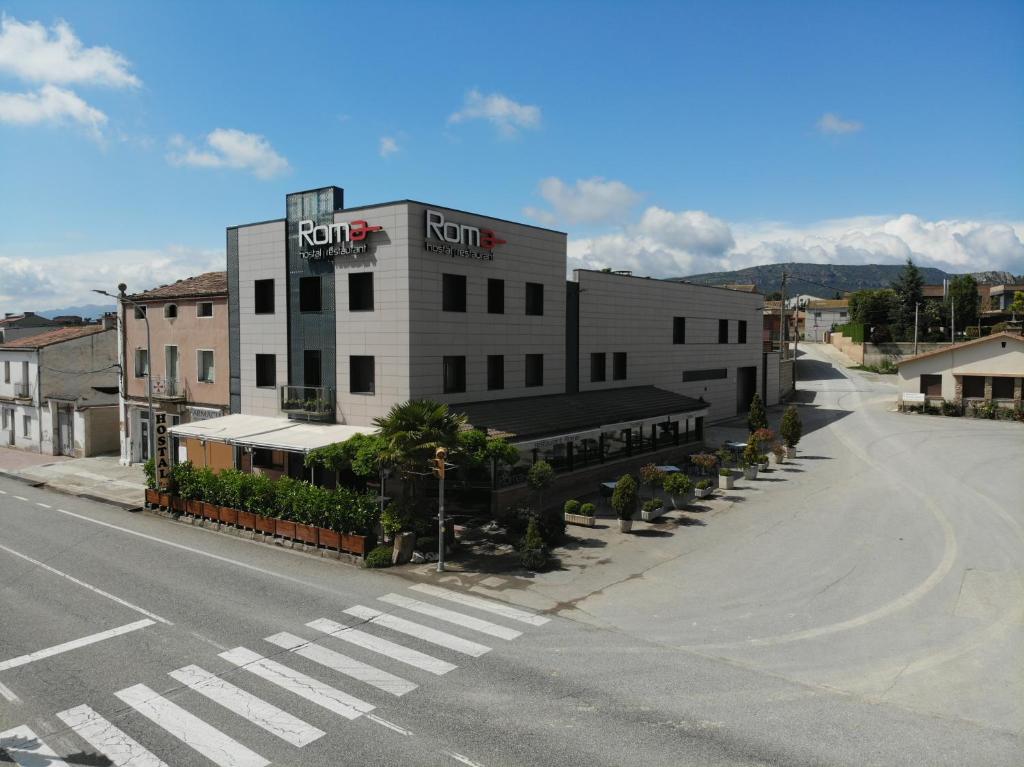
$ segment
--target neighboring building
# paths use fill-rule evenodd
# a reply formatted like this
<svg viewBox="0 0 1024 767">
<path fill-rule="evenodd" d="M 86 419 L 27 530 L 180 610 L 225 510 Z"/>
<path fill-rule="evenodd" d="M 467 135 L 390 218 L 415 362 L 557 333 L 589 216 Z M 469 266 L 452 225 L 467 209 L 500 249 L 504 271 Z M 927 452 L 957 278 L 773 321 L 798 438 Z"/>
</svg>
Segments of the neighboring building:
<svg viewBox="0 0 1024 767">
<path fill-rule="evenodd" d="M 36 314 L 32 312 L 25 312 L 20 314 L 8 313 L 0 320 L 0 344 L 5 343 L 63 326 L 63 323 Z"/>
<path fill-rule="evenodd" d="M 578 271 L 567 284 L 565 233 L 409 200 L 345 209 L 340 188 L 331 187 L 287 195 L 286 218 L 227 229 L 227 257 L 230 304 L 230 416 L 210 422 L 172 427 L 193 461 L 301 475 L 303 453 L 336 440 L 340 427 L 363 431 L 397 404 L 426 397 L 478 415 L 473 425 L 506 433 L 526 456 L 566 453 L 574 440 L 613 431 L 606 443 L 622 443 L 629 454 L 698 438 L 705 417 L 724 418 L 745 410 L 754 391 L 771 390 L 777 365 L 765 365 L 760 336 L 763 297 L 758 294 L 607 273 Z M 551 414 L 540 433 L 503 429 L 504 418 L 526 408 Z M 211 461 L 210 441 L 226 445 Z"/>
<path fill-rule="evenodd" d="M 52 329 L 0 345 L 0 445 L 46 454 L 81 457 L 117 451 L 117 341 L 112 322 L 102 324 Z"/>
<path fill-rule="evenodd" d="M 984 310 L 997 311 L 1004 313 L 1010 313 L 1010 307 L 1018 291 L 1024 293 L 1024 284 L 1003 284 L 989 286 L 989 302 L 981 304 Z"/>
<path fill-rule="evenodd" d="M 226 272 L 210 272 L 128 296 L 139 308 L 122 301 L 123 399 L 121 406 L 121 461 L 126 464 L 144 461 L 149 457 L 148 385 L 151 376 L 155 412 L 165 413 L 171 425 L 222 416 L 227 413 L 229 404 L 228 365 L 229 355 L 227 277 Z M 144 314 L 149 323 L 153 359 L 149 359 Z"/>
<path fill-rule="evenodd" d="M 901 399 L 903 394 L 923 394 L 929 400 L 962 401 L 965 405 L 975 401 L 992 400 L 1003 406 L 1021 406 L 1024 375 L 1024 339 L 1017 333 L 1002 332 L 897 361 Z"/>
<path fill-rule="evenodd" d="M 762 331 L 765 350 L 779 350 L 781 346 L 782 335 L 782 302 L 778 300 L 765 301 L 763 312 Z M 785 320 L 787 329 L 785 335 L 786 340 L 790 343 L 803 337 L 806 315 L 805 311 L 795 311 L 790 307 L 785 310 Z"/>
<path fill-rule="evenodd" d="M 817 300 L 809 301 L 805 307 L 805 325 L 802 337 L 810 341 L 821 342 L 826 340 L 826 335 L 835 327 L 849 322 L 849 303 L 847 299 L 837 299 L 833 300 Z"/>
<path fill-rule="evenodd" d="M 754 293 L 759 292 L 757 288 L 756 284 L 725 284 L 720 287 L 741 292 Z"/>
</svg>

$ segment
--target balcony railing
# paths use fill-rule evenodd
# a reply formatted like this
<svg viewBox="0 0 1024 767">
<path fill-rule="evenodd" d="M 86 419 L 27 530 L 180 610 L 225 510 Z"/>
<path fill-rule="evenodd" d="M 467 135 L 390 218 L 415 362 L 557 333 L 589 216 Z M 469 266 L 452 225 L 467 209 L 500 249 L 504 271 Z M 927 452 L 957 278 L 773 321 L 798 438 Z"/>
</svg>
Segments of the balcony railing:
<svg viewBox="0 0 1024 767">
<path fill-rule="evenodd" d="M 19 381 L 13 383 L 14 389 L 14 398 L 30 398 L 29 383 L 25 381 Z"/>
<path fill-rule="evenodd" d="M 164 377 L 154 376 L 152 379 L 152 386 L 153 396 L 165 399 L 183 398 L 185 395 L 181 380 Z"/>
<path fill-rule="evenodd" d="M 283 385 L 281 389 L 281 410 L 291 417 L 312 420 L 333 420 L 335 416 L 335 402 L 334 389 L 327 387 L 315 387 Z"/>
</svg>

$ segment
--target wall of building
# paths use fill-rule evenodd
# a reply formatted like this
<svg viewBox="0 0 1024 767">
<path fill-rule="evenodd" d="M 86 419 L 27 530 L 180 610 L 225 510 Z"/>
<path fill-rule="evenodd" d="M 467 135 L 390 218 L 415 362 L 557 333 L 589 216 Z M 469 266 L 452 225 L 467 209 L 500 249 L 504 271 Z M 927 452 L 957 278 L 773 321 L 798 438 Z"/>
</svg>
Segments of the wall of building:
<svg viewBox="0 0 1024 767">
<path fill-rule="evenodd" d="M 12 416 L 13 420 L 9 421 L 7 428 L 2 428 L 2 421 L 0 421 L 0 447 L 10 447 L 35 452 L 40 452 L 40 431 L 41 427 L 38 408 L 33 405 L 26 405 L 0 400 L 0 410 L 6 409 Z M 27 435 L 24 429 L 24 419 L 27 415 L 30 420 Z"/>
<path fill-rule="evenodd" d="M 119 447 L 118 432 L 118 407 L 113 405 L 108 407 L 95 407 L 76 411 L 74 415 L 74 440 L 76 457 L 86 457 L 117 452 Z"/>
<path fill-rule="evenodd" d="M 42 368 L 41 378 L 42 398 L 57 397 L 64 399 L 76 399 L 83 396 L 95 396 L 94 387 L 114 387 L 118 386 L 116 330 L 103 331 L 44 347 L 39 352 Z"/>
<path fill-rule="evenodd" d="M 792 394 L 794 387 L 794 360 L 792 358 L 779 361 L 779 394 L 781 400 Z"/>
<path fill-rule="evenodd" d="M 816 309 L 809 305 L 806 310 L 806 316 L 804 328 L 804 339 L 819 342 L 825 341 L 825 334 L 835 326 L 845 324 L 849 321 L 848 309 Z"/>
<path fill-rule="evenodd" d="M 580 286 L 579 391 L 642 385 L 652 385 L 695 398 L 702 398 L 710 404 L 709 421 L 737 415 L 737 368 L 756 367 L 755 392 L 761 390 L 763 296 L 725 289 L 633 277 L 578 269 L 573 276 Z M 606 381 L 591 382 L 591 353 L 606 353 Z M 700 371 L 724 368 L 727 378 L 683 382 L 683 371 Z M 613 352 L 627 352 L 627 377 L 623 380 L 612 380 Z M 686 317 L 686 338 L 683 344 L 673 344 L 673 317 Z M 729 320 L 729 343 L 718 343 L 719 320 Z M 746 344 L 737 343 L 738 323 L 741 319 L 747 322 Z"/>
<path fill-rule="evenodd" d="M 920 376 L 924 374 L 938 374 L 942 376 L 942 398 L 952 400 L 957 398 L 956 376 L 993 376 L 1024 377 L 1024 342 L 1005 338 L 996 338 L 989 342 L 964 346 L 925 359 L 906 361 L 899 366 L 898 381 L 901 393 L 918 393 L 920 389 Z"/>
<path fill-rule="evenodd" d="M 764 369 L 766 374 L 764 399 L 766 405 L 775 405 L 780 401 L 781 393 L 780 379 L 781 355 L 779 352 L 768 352 L 764 354 Z"/>
<path fill-rule="evenodd" d="M 864 344 L 855 343 L 851 338 L 844 336 L 840 333 L 831 333 L 829 337 L 829 342 L 837 349 L 845 355 L 856 364 L 864 364 Z"/>
</svg>

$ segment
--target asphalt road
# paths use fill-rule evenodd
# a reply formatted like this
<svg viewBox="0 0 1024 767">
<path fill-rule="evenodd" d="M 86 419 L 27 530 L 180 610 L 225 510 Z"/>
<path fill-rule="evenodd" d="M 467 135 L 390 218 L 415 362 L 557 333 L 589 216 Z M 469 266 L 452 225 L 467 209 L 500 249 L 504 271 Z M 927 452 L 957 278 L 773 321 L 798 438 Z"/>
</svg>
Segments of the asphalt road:
<svg viewBox="0 0 1024 767">
<path fill-rule="evenodd" d="M 846 376 L 808 358 L 801 365 L 802 386 L 816 395 L 803 409 L 809 432 L 787 478 L 716 518 L 699 553 L 666 563 L 579 604 L 595 620 L 583 624 L 558 615 L 502 614 L 492 605 L 468 605 L 415 589 L 412 581 L 384 572 L 367 572 L 0 479 L 0 734 L 38 737 L 9 742 L 8 757 L 26 764 L 127 764 L 430 765 L 1020 765 L 1022 752 L 1021 485 L 1022 432 L 1012 425 L 906 417 L 885 412 L 886 384 Z M 189 687 L 204 671 L 215 678 L 203 688 Z M 42 742 L 58 757 L 29 755 Z M 325 619 L 351 627 L 333 636 Z M 299 641 L 308 642 L 296 653 L 280 645 Z"/>
</svg>

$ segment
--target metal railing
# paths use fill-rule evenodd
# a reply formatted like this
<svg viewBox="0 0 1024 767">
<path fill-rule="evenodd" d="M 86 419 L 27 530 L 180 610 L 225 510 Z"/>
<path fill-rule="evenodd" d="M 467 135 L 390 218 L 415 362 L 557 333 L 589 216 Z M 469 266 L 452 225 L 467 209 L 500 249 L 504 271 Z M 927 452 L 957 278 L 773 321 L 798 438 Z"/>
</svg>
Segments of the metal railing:
<svg viewBox="0 0 1024 767">
<path fill-rule="evenodd" d="M 29 382 L 25 381 L 19 381 L 13 383 L 14 389 L 14 397 L 19 398 L 30 398 Z"/>
<path fill-rule="evenodd" d="M 283 385 L 281 389 L 281 410 L 290 415 L 311 420 L 333 420 L 335 415 L 335 401 L 334 390 L 329 387 L 318 387 Z"/>
<path fill-rule="evenodd" d="M 152 379 L 152 391 L 154 397 L 169 398 L 179 398 L 185 396 L 181 380 L 166 377 L 154 376 Z"/>
</svg>

